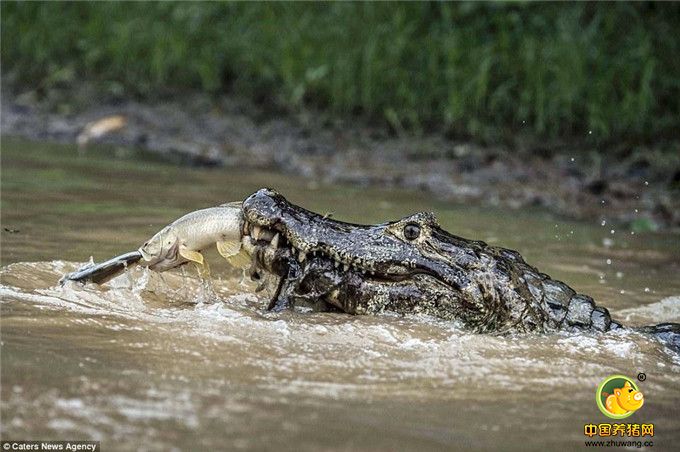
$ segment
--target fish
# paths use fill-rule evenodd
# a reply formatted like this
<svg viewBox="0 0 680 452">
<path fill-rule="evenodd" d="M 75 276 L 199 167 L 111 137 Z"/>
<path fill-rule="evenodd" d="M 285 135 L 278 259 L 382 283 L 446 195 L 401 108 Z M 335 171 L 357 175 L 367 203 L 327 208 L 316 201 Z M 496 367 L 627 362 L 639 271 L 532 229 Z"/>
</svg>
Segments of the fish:
<svg viewBox="0 0 680 452">
<path fill-rule="evenodd" d="M 242 236 L 243 220 L 240 201 L 191 212 L 176 220 L 157 233 L 139 249 L 144 260 L 144 264 L 152 270 L 161 271 L 176 267 L 190 261 L 202 266 L 205 262 L 201 252 L 213 245 L 217 246 L 218 253 L 235 267 L 243 267 L 248 259 L 242 251 Z"/>
<path fill-rule="evenodd" d="M 238 268 L 245 268 L 250 264 L 251 258 L 249 252 L 242 248 L 242 234 L 243 222 L 241 202 L 233 202 L 188 213 L 166 226 L 155 234 L 138 249 L 118 256 L 99 264 L 90 264 L 64 276 L 59 282 L 63 285 L 67 280 L 83 283 L 91 282 L 103 284 L 133 265 L 142 265 L 160 273 L 193 261 L 200 268 L 204 268 L 206 264 L 201 252 L 212 246 L 216 246 L 218 252 L 231 265 Z"/>
</svg>

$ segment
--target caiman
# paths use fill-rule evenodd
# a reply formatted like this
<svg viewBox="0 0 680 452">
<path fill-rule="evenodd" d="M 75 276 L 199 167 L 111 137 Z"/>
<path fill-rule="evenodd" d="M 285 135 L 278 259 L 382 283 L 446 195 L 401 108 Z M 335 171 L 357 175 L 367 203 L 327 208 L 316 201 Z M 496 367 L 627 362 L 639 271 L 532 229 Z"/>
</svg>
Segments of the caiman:
<svg viewBox="0 0 680 452">
<path fill-rule="evenodd" d="M 284 309 L 302 302 L 333 308 L 352 314 L 375 314 L 384 312 L 423 314 L 457 322 L 472 331 L 484 333 L 535 332 L 547 333 L 563 330 L 585 330 L 605 332 L 622 328 L 620 323 L 612 319 L 607 309 L 596 305 L 591 297 L 579 293 L 526 263 L 518 252 L 459 237 L 443 230 L 432 212 L 420 212 L 395 221 L 374 225 L 361 225 L 338 221 L 294 205 L 273 189 L 261 189 L 243 201 L 237 223 L 242 247 L 231 252 L 249 255 L 249 273 L 252 279 L 274 284 L 269 309 Z M 640 329 L 658 336 L 680 348 L 680 324 L 667 323 Z"/>
</svg>

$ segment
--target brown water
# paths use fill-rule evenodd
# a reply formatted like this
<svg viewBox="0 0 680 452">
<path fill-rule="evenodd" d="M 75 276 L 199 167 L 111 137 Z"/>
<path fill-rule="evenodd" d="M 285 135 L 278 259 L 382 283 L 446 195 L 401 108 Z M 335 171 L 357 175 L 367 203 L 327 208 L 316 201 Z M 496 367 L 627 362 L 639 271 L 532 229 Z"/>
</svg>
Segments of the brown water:
<svg viewBox="0 0 680 452">
<path fill-rule="evenodd" d="M 425 318 L 385 316 L 362 317 L 325 313 L 267 313 L 250 285 L 212 255 L 216 301 L 203 290 L 192 271 L 155 274 L 137 269 L 101 287 L 57 286 L 58 277 L 90 259 L 101 260 L 135 248 L 164 225 L 188 211 L 242 198 L 263 186 L 275 186 L 292 201 L 319 212 L 332 212 L 337 219 L 368 223 L 398 218 L 418 210 L 434 210 L 445 228 L 457 234 L 519 250 L 529 262 L 598 301 L 627 324 L 640 325 L 680 319 L 680 235 L 631 233 L 607 225 L 569 222 L 538 211 L 516 212 L 446 204 L 403 192 L 309 184 L 292 176 L 242 170 L 194 170 L 151 161 L 129 152 L 101 148 L 80 158 L 72 147 L 46 145 L 3 139 L 2 150 L 1 390 L 2 439 L 90 439 L 102 441 L 102 450 L 282 449 L 287 450 L 390 450 L 583 448 L 583 424 L 609 422 L 596 408 L 593 395 L 600 380 L 613 373 L 634 376 L 644 371 L 645 406 L 622 423 L 655 423 L 654 450 L 670 449 L 680 444 L 680 358 L 652 339 L 632 332 L 602 335 L 567 334 L 502 337 L 469 334 L 443 322 Z"/>
</svg>

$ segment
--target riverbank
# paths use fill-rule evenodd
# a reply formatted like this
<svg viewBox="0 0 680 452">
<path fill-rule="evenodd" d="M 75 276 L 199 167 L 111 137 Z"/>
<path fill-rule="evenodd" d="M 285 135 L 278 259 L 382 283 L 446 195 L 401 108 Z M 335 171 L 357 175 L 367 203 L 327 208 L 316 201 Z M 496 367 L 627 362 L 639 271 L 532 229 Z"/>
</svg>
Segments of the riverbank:
<svg viewBox="0 0 680 452">
<path fill-rule="evenodd" d="M 249 169 L 276 169 L 310 183 L 340 183 L 364 186 L 396 187 L 424 191 L 443 200 L 520 209 L 530 206 L 539 206 L 566 217 L 618 225 L 637 231 L 680 228 L 680 151 L 676 149 L 643 148 L 621 145 L 616 152 L 606 152 L 571 145 L 482 146 L 434 133 L 411 137 L 365 123 L 334 119 L 313 111 L 293 114 L 232 96 L 209 97 L 203 94 L 193 94 L 171 99 L 143 103 L 133 100 L 89 101 L 87 90 L 82 91 L 76 103 L 58 104 L 39 99 L 35 92 L 14 93 L 9 89 L 3 89 L 1 129 L 2 136 L 18 136 L 33 140 L 73 143 L 88 123 L 120 114 L 127 120 L 124 127 L 95 141 L 123 148 L 139 148 L 181 164 Z"/>
</svg>

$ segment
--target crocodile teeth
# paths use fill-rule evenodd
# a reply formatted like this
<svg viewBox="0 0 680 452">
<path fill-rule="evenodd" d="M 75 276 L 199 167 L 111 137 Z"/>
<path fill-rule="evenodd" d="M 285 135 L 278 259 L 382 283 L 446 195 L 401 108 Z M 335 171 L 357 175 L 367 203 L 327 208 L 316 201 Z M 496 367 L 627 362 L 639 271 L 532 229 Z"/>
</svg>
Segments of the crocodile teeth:
<svg viewBox="0 0 680 452">
<path fill-rule="evenodd" d="M 299 262 L 301 263 L 305 261 L 306 257 L 306 253 L 301 251 L 299 254 L 298 259 Z"/>
<path fill-rule="evenodd" d="M 350 267 L 348 264 L 344 264 L 343 269 L 344 271 L 348 271 Z"/>
<path fill-rule="evenodd" d="M 277 232 L 274 236 L 271 241 L 271 245 L 274 249 L 278 248 L 280 234 Z"/>
<path fill-rule="evenodd" d="M 261 227 L 259 226 L 254 226 L 253 229 L 252 233 L 252 237 L 258 240 L 261 233 Z"/>
<path fill-rule="evenodd" d="M 340 264 L 340 262 L 338 261 L 334 261 L 334 264 L 335 268 L 339 268 Z"/>
</svg>

